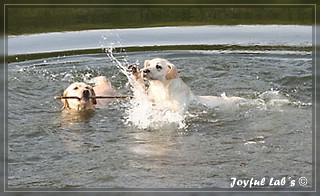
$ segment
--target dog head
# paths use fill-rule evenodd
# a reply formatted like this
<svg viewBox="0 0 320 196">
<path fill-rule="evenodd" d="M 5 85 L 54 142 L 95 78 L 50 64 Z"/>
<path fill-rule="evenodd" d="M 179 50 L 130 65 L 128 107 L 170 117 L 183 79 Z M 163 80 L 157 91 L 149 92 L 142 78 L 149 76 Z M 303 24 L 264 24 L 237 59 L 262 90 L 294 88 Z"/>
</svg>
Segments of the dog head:
<svg viewBox="0 0 320 196">
<path fill-rule="evenodd" d="M 146 60 L 144 63 L 144 68 L 142 71 L 143 77 L 149 80 L 157 80 L 162 81 L 174 79 L 179 77 L 178 71 L 177 70 L 175 66 L 171 63 L 168 60 L 159 58 L 157 58 L 150 60 Z"/>
<path fill-rule="evenodd" d="M 92 96 L 94 97 L 95 93 L 92 87 L 82 82 L 78 82 L 71 84 L 68 88 L 64 90 L 63 95 L 65 97 L 78 97 L 78 100 L 77 98 L 73 99 L 61 99 L 61 101 L 66 109 L 82 110 L 93 109 L 94 107 L 97 103 L 95 98 L 91 98 Z"/>
</svg>

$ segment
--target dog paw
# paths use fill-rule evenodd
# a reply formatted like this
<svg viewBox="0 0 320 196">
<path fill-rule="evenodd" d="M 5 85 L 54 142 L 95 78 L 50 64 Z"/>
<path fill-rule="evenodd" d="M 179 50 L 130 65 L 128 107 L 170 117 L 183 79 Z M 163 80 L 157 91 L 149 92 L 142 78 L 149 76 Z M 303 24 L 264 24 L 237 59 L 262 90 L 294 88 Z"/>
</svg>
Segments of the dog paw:
<svg viewBox="0 0 320 196">
<path fill-rule="evenodd" d="M 131 73 L 135 78 L 136 79 L 138 79 L 140 76 L 140 70 L 138 66 L 137 65 L 133 65 L 131 64 L 127 66 L 127 72 Z"/>
<path fill-rule="evenodd" d="M 127 71 L 134 74 L 135 73 L 138 71 L 138 67 L 136 65 L 130 64 L 127 66 Z"/>
</svg>

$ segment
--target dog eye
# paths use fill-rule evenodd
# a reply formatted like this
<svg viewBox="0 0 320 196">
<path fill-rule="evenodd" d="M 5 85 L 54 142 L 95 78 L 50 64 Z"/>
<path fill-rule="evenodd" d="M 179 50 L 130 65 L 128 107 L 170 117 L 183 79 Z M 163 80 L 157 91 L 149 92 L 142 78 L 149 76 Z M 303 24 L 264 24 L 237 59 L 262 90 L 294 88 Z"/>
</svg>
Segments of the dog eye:
<svg viewBox="0 0 320 196">
<path fill-rule="evenodd" d="M 156 69 L 160 71 L 162 68 L 160 65 L 156 65 Z"/>
<path fill-rule="evenodd" d="M 78 87 L 74 87 L 73 90 L 78 90 Z"/>
<path fill-rule="evenodd" d="M 86 89 L 90 89 L 87 85 L 85 88 Z"/>
</svg>

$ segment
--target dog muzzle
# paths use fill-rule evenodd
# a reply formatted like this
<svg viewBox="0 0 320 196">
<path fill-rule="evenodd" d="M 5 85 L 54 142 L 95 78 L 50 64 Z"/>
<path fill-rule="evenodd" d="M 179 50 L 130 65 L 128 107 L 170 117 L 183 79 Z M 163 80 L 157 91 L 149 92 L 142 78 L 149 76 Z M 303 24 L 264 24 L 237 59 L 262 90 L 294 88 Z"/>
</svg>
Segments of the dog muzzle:
<svg viewBox="0 0 320 196">
<path fill-rule="evenodd" d="M 84 90 L 83 92 L 82 99 L 86 101 L 89 101 L 90 97 L 90 93 L 89 90 Z"/>
</svg>

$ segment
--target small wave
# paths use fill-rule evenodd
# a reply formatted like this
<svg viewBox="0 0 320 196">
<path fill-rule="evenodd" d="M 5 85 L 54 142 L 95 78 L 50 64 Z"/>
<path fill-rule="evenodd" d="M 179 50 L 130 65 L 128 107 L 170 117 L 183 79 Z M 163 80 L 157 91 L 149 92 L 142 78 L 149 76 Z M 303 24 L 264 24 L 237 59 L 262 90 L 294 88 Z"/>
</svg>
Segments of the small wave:
<svg viewBox="0 0 320 196">
<path fill-rule="evenodd" d="M 259 98 L 263 100 L 267 106 L 275 107 L 280 106 L 282 106 L 290 104 L 290 103 L 289 99 L 288 99 L 278 91 L 272 89 L 269 91 L 267 91 L 259 95 Z"/>
<path fill-rule="evenodd" d="M 271 89 L 271 90 L 263 92 L 264 93 L 259 94 L 254 98 L 249 99 L 245 99 L 240 102 L 237 103 L 240 107 L 245 108 L 257 108 L 262 110 L 273 109 L 280 109 L 281 107 L 288 106 L 301 107 L 305 107 L 312 106 L 312 103 L 307 103 L 288 99 L 288 97 L 277 90 Z"/>
</svg>

